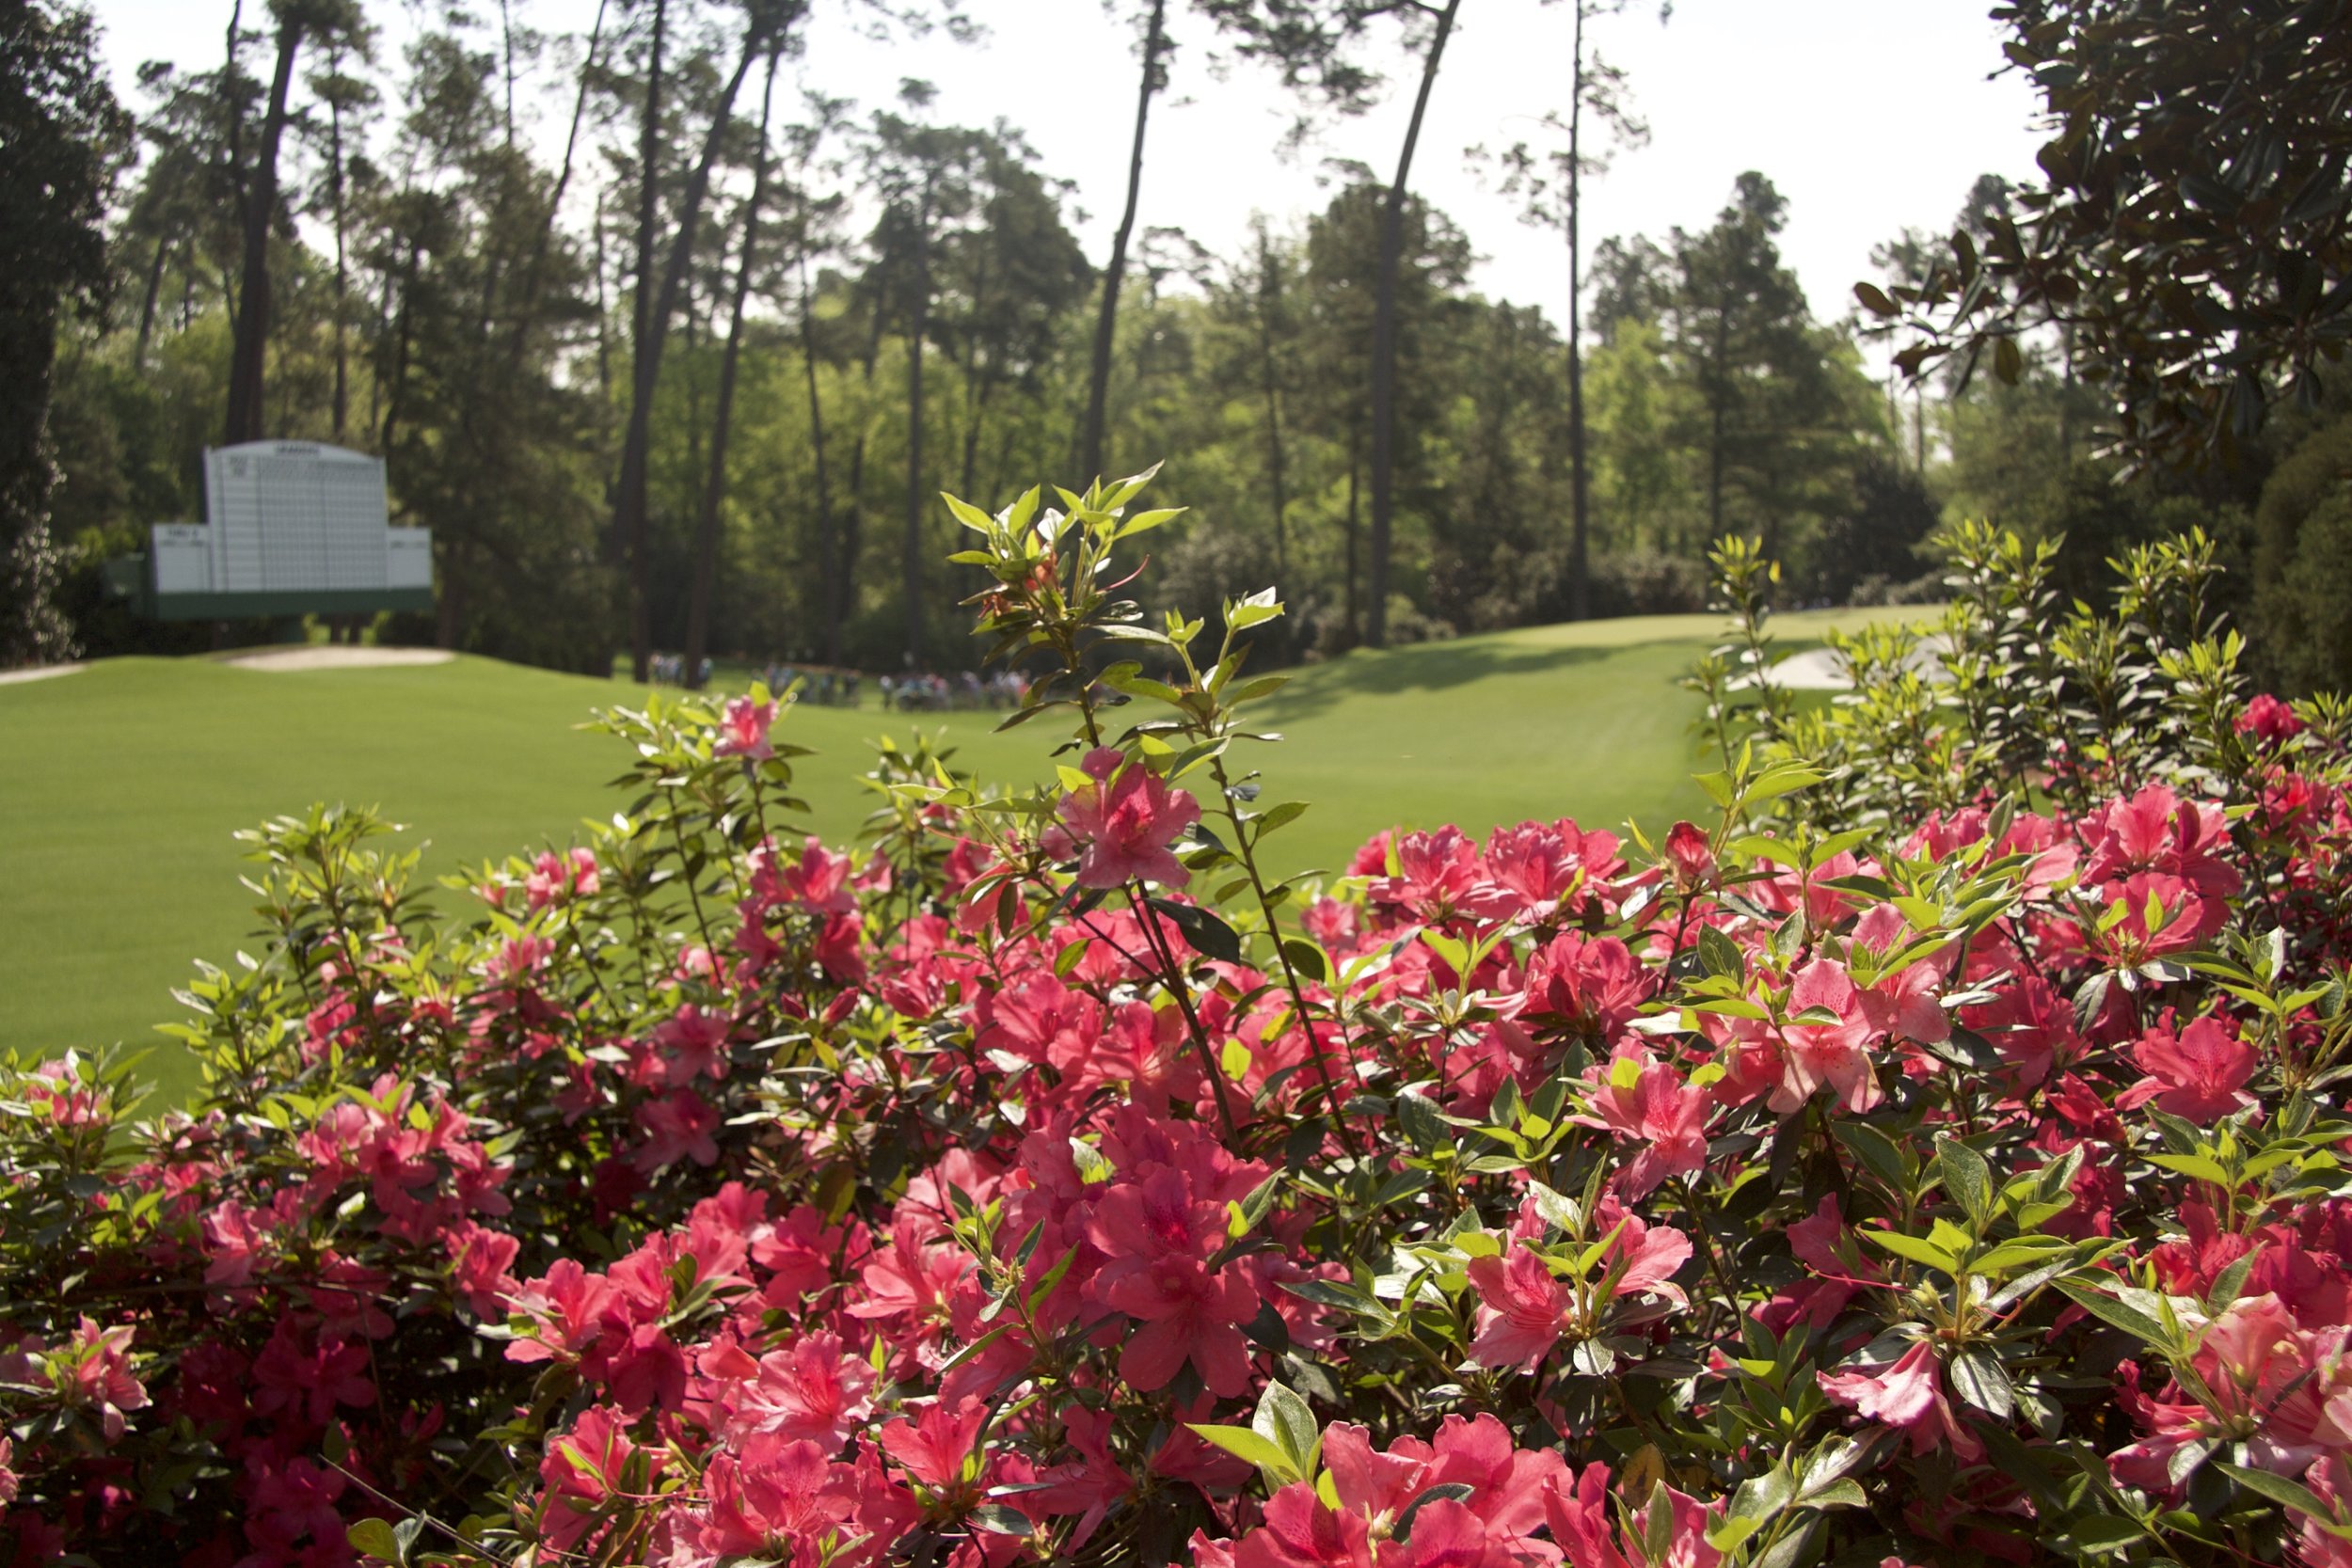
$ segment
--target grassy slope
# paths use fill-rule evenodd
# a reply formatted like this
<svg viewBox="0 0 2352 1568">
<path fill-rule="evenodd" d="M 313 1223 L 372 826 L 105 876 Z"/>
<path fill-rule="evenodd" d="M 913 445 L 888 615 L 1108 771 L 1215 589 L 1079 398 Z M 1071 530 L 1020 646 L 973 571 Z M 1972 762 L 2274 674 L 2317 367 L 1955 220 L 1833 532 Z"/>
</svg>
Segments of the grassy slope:
<svg viewBox="0 0 2352 1568">
<path fill-rule="evenodd" d="M 568 835 L 576 821 L 621 803 L 601 786 L 620 764 L 612 740 L 573 729 L 592 705 L 628 700 L 628 688 L 469 658 L 437 666 L 262 674 L 209 660 L 111 659 L 74 676 L 0 688 L 0 856 L 8 894 L 0 903 L 0 1047 L 147 1042 L 196 955 L 225 962 L 254 926 L 232 831 L 318 799 L 378 805 L 429 842 L 427 873 Z M 1264 714 L 1290 744 L 1255 750 L 1271 799 L 1308 799 L 1314 809 L 1275 842 L 1287 867 L 1337 865 L 1376 828 L 1455 821 L 1474 831 L 1529 816 L 1572 815 L 1588 823 L 1661 825 L 1692 808 L 1687 732 L 1693 704 L 1673 682 L 1716 630 L 1708 618 L 1678 616 L 1536 628 L 1343 658 L 1304 670 Z M 867 808 L 856 782 L 874 733 L 910 729 L 914 718 L 811 707 L 795 711 L 786 731 L 821 754 L 804 761 L 802 782 L 818 833 L 844 840 Z M 1036 778 L 1052 737 L 1043 724 L 991 736 L 991 715 L 929 718 L 987 778 Z M 1829 617 L 1791 616 L 1780 627 L 1792 641 L 1817 634 Z"/>
</svg>

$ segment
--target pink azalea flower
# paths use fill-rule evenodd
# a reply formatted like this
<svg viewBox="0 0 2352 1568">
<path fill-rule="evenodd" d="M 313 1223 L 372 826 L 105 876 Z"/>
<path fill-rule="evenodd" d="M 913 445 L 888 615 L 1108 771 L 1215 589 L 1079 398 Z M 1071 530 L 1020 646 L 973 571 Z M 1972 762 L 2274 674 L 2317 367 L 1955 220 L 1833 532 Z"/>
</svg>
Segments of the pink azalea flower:
<svg viewBox="0 0 2352 1568">
<path fill-rule="evenodd" d="M 967 1462 L 978 1456 L 978 1442 L 990 1414 L 984 1401 L 968 1397 L 950 1408 L 938 1400 L 927 1404 L 914 1421 L 901 1418 L 885 1424 L 879 1434 L 882 1449 L 914 1480 L 942 1493 L 958 1494 L 969 1485 L 965 1473 Z"/>
<path fill-rule="evenodd" d="M 1456 911 L 1481 879 L 1483 869 L 1475 845 L 1456 828 L 1448 826 L 1432 832 L 1411 832 L 1392 845 L 1398 873 L 1371 882 L 1366 895 L 1375 904 L 1401 906 L 1418 919 L 1439 920 Z M 1385 860 L 1370 868 L 1376 874 L 1385 868 Z"/>
<path fill-rule="evenodd" d="M 1632 1084 L 1621 1087 L 1616 1062 L 1604 1073 L 1596 1068 L 1597 1080 L 1585 1092 L 1591 1115 L 1586 1123 L 1601 1126 L 1632 1142 L 1639 1151 L 1619 1176 L 1619 1192 L 1629 1201 L 1642 1198 L 1669 1178 L 1694 1173 L 1705 1166 L 1708 1141 L 1705 1126 L 1714 1100 L 1705 1087 L 1689 1085 L 1673 1067 L 1636 1055 L 1617 1059 L 1636 1066 Z"/>
<path fill-rule="evenodd" d="M 366 1372 L 372 1356 L 366 1344 L 336 1343 L 310 1333 L 291 1315 L 280 1318 L 270 1340 L 253 1365 L 253 1411 L 264 1416 L 282 1411 L 314 1428 L 326 1425 L 339 1405 L 363 1409 L 374 1403 L 377 1391 Z"/>
<path fill-rule="evenodd" d="M 630 1462 L 643 1456 L 654 1475 L 662 1470 L 668 1455 L 659 1448 L 641 1448 L 628 1437 L 626 1422 L 602 1405 L 592 1405 L 579 1415 L 569 1433 L 549 1442 L 539 1468 L 544 1487 L 539 1526 L 543 1540 L 560 1551 L 572 1552 L 598 1521 L 599 1513 L 625 1486 Z"/>
<path fill-rule="evenodd" d="M 465 1222 L 446 1234 L 453 1265 L 453 1283 L 455 1292 L 467 1300 L 469 1309 L 485 1321 L 502 1323 L 506 1315 L 506 1302 L 519 1287 L 508 1271 L 519 1254 L 520 1243 L 517 1238 Z"/>
<path fill-rule="evenodd" d="M 2117 1100 L 2119 1109 L 2153 1101 L 2159 1110 L 2201 1124 L 2255 1106 L 2257 1099 L 2244 1088 L 2258 1066 L 2257 1051 L 2218 1018 L 2200 1017 L 2176 1035 L 2163 1024 L 2146 1033 L 2133 1049 L 2134 1059 L 2149 1074 Z"/>
<path fill-rule="evenodd" d="M 1463 908 L 1485 920 L 1536 919 L 1556 913 L 1561 901 L 1576 884 L 1582 867 L 1555 827 L 1530 821 L 1514 827 L 1499 828 L 1489 836 L 1482 857 L 1486 876 L 1463 901 Z"/>
<path fill-rule="evenodd" d="M 1890 1367 L 1879 1370 L 1817 1374 L 1821 1389 L 1831 1400 L 1907 1434 L 1913 1454 L 1926 1454 L 1949 1444 L 1955 1455 L 1967 1462 L 1982 1457 L 1982 1444 L 1956 1419 L 1941 1387 L 1939 1365 L 1930 1343 L 1920 1340 Z"/>
<path fill-rule="evenodd" d="M 706 1355 L 705 1373 L 723 1373 L 736 1386 L 726 1430 L 731 1441 L 757 1433 L 783 1442 L 814 1442 L 828 1455 L 835 1453 L 873 1410 L 874 1370 L 866 1359 L 847 1351 L 838 1335 L 819 1333 L 804 1336 L 787 1349 L 771 1352 L 753 1362 L 739 1348 L 732 1352 L 735 1360 L 715 1369 Z"/>
<path fill-rule="evenodd" d="M 1950 1021 L 1941 1005 L 1944 975 L 1940 965 L 1931 958 L 1915 961 L 1895 974 L 1883 976 L 1877 985 L 1858 991 L 1864 1016 L 1875 1032 L 1898 1039 L 1935 1045 L 1950 1038 Z M 1889 953 L 1913 934 L 1894 906 L 1883 904 L 1867 911 L 1851 935 L 1853 942 L 1876 954 Z"/>
<path fill-rule="evenodd" d="M 107 1442 L 119 1441 L 125 1433 L 127 1413 L 145 1408 L 150 1402 L 145 1386 L 131 1370 L 129 1353 L 135 1331 L 129 1324 L 103 1330 L 94 1320 L 83 1315 L 72 1338 L 52 1357 L 52 1379 L 63 1404 L 87 1410 L 97 1419 Z"/>
<path fill-rule="evenodd" d="M 1667 834 L 1664 847 L 1667 860 L 1674 868 L 1677 881 L 1686 887 L 1701 886 L 1715 869 L 1715 861 L 1708 835 L 1688 820 L 1677 822 Z"/>
<path fill-rule="evenodd" d="M 1614 937 L 1589 938 L 1580 931 L 1565 931 L 1529 957 L 1522 1011 L 1531 1019 L 1563 1019 L 1580 1037 L 1604 1047 L 1613 1042 L 1650 994 L 1654 981 L 1622 941 Z"/>
<path fill-rule="evenodd" d="M 1541 1257 L 1522 1247 L 1511 1247 L 1505 1255 L 1473 1259 L 1468 1265 L 1468 1278 L 1479 1295 L 1478 1332 L 1470 1348 L 1472 1360 L 1489 1368 L 1515 1367 L 1529 1371 L 1553 1349 L 1576 1310 L 1575 1292 L 1567 1282 L 1555 1276 Z"/>
<path fill-rule="evenodd" d="M 734 1018 L 723 1012 L 689 1004 L 680 1007 L 675 1016 L 657 1027 L 651 1038 L 654 1046 L 667 1053 L 662 1064 L 664 1084 L 675 1087 L 691 1085 L 699 1076 L 723 1081 L 729 1071 L 729 1042 L 734 1030 Z"/>
<path fill-rule="evenodd" d="M 1610 1469 L 1604 1465 L 1591 1465 L 1571 1480 L 1565 1468 L 1544 1490 L 1543 1501 L 1551 1539 L 1570 1568 L 1636 1568 L 1646 1563 L 1653 1568 L 1716 1568 L 1724 1559 L 1707 1540 L 1708 1531 L 1721 1522 L 1723 1503 L 1706 1505 L 1672 1487 L 1663 1491 L 1672 1524 L 1663 1559 L 1651 1559 L 1645 1543 L 1629 1554 L 1619 1545 L 1613 1525 L 1615 1514 L 1609 1488 Z M 1636 1511 L 1633 1528 L 1646 1528 L 1648 1501 Z"/>
<path fill-rule="evenodd" d="M 738 1450 L 719 1453 L 702 1477 L 708 1514 L 698 1534 L 698 1544 L 704 1551 L 723 1558 L 770 1556 L 784 1561 L 802 1561 L 796 1543 L 815 1544 L 849 1520 L 854 1510 L 854 1492 L 843 1483 L 848 1471 L 830 1463 L 828 1449 L 814 1441 L 762 1432 L 748 1438 Z"/>
<path fill-rule="evenodd" d="M 1783 1027 L 1782 1082 L 1768 1102 L 1771 1109 L 1787 1116 L 1826 1086 L 1839 1104 L 1858 1114 L 1872 1109 L 1883 1100 L 1867 1046 L 1873 1034 L 1860 996 L 1843 966 L 1831 959 L 1816 958 L 1796 973 L 1788 1005 L 1791 1016 L 1817 1008 L 1835 1015 L 1833 1023 L 1791 1023 Z"/>
<path fill-rule="evenodd" d="M 545 1276 L 526 1283 L 514 1291 L 510 1303 L 512 1313 L 531 1321 L 529 1336 L 519 1336 L 508 1344 L 506 1359 L 529 1364 L 555 1359 L 572 1361 L 600 1335 L 605 1308 L 613 1290 L 606 1275 L 587 1272 L 577 1260 L 567 1258 L 556 1260 Z"/>
<path fill-rule="evenodd" d="M 1123 754 L 1106 746 L 1089 752 L 1083 767 L 1092 783 L 1065 796 L 1057 814 L 1082 848 L 1076 880 L 1084 888 L 1116 888 L 1132 879 L 1146 879 L 1171 888 L 1185 886 L 1190 876 L 1168 847 L 1201 818 L 1199 806 L 1192 794 L 1171 786 L 1138 762 L 1120 770 Z"/>
<path fill-rule="evenodd" d="M 1222 1398 L 1234 1398 L 1246 1392 L 1250 1383 L 1249 1352 L 1238 1326 L 1254 1319 L 1261 1305 L 1245 1271 L 1232 1266 L 1212 1273 L 1203 1261 L 1189 1256 L 1167 1256 L 1120 1278 L 1103 1292 L 1106 1304 L 1140 1322 L 1126 1341 L 1120 1362 L 1120 1375 L 1139 1391 L 1164 1387 L 1189 1360 L 1206 1387 Z"/>
<path fill-rule="evenodd" d="M 2305 726 L 2288 704 L 2268 693 L 2261 693 L 2252 698 L 2235 722 L 2237 733 L 2254 736 L 2264 750 L 2272 750 L 2301 732 Z"/>
<path fill-rule="evenodd" d="M 713 1165 L 719 1154 L 713 1134 L 721 1122 L 717 1110 L 691 1090 L 681 1088 L 644 1102 L 635 1115 L 645 1140 L 629 1156 L 636 1168 L 648 1174 L 688 1158 L 702 1166 Z"/>
<path fill-rule="evenodd" d="M 765 761 L 774 755 L 769 736 L 777 710 L 774 702 L 754 702 L 749 696 L 737 696 L 725 702 L 719 727 L 720 736 L 711 749 L 714 757 L 738 756 L 748 762 Z"/>
</svg>

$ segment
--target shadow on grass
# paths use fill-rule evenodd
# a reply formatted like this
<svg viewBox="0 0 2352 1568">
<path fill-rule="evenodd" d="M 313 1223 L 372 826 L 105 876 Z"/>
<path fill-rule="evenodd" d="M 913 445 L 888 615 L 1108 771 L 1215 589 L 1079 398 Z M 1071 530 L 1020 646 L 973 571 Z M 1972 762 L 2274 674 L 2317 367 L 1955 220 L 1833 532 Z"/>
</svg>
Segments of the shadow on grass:
<svg viewBox="0 0 2352 1568">
<path fill-rule="evenodd" d="M 1357 650 L 1335 661 L 1308 668 L 1268 704 L 1271 711 L 1286 721 L 1317 714 L 1354 695 L 1395 695 L 1409 691 L 1436 691 L 1471 685 L 1490 678 L 1540 674 L 1578 665 L 1602 662 L 1668 644 L 1675 640 L 1598 646 L 1580 645 L 1531 647 L 1488 641 L 1426 643 L 1385 651 Z"/>
</svg>

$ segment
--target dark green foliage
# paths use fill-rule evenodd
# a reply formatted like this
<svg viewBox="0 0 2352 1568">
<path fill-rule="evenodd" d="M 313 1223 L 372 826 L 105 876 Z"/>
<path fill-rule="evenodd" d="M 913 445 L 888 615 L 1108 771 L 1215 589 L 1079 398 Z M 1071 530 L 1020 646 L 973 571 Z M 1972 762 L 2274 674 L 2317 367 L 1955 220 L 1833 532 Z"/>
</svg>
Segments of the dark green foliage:
<svg viewBox="0 0 2352 1568">
<path fill-rule="evenodd" d="M 2342 416 L 2311 434 L 2276 467 L 2263 491 L 2255 521 L 2255 615 L 2266 633 L 2263 644 L 2280 686 L 2296 693 L 2352 685 L 2352 416 Z"/>
<path fill-rule="evenodd" d="M 1855 467 L 1851 505 L 1825 520 L 1815 551 L 1809 595 L 1832 603 L 1854 602 L 1857 591 L 1868 584 L 1882 599 L 1889 589 L 1914 581 L 1931 568 L 1920 547 L 1939 524 L 1938 503 L 1919 473 L 1885 457 L 1873 455 Z"/>
<path fill-rule="evenodd" d="M 53 603 L 62 562 L 48 521 L 55 469 L 48 422 L 57 321 L 67 301 L 94 299 L 106 282 L 103 222 L 107 198 L 130 131 L 99 63 L 94 24 L 87 12 L 52 0 L 16 0 L 0 12 L 0 668 L 72 656 L 72 629 Z"/>
</svg>

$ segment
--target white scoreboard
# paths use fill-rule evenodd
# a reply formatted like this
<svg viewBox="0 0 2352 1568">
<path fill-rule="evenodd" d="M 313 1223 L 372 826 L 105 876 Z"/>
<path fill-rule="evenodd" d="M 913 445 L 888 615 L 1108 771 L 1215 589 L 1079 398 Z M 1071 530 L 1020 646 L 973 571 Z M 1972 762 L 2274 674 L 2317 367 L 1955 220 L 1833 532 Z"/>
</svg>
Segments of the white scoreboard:
<svg viewBox="0 0 2352 1568">
<path fill-rule="evenodd" d="M 264 441 L 205 451 L 206 524 L 156 524 L 151 531 L 148 585 L 157 613 L 170 617 L 431 607 L 432 552 L 430 530 L 389 527 L 383 460 L 322 444 Z"/>
</svg>

